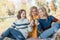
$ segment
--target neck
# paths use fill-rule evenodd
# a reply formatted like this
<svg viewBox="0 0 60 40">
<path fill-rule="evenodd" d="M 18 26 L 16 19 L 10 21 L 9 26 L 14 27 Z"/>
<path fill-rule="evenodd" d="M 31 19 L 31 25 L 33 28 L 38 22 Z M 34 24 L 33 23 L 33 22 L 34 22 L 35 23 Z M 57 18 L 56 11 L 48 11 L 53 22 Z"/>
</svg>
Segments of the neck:
<svg viewBox="0 0 60 40">
<path fill-rule="evenodd" d="M 38 15 L 33 15 L 33 17 L 36 16 Z"/>
<path fill-rule="evenodd" d="M 25 19 L 23 16 L 21 19 Z"/>
<path fill-rule="evenodd" d="M 47 19 L 47 16 L 40 16 L 40 19 Z"/>
</svg>

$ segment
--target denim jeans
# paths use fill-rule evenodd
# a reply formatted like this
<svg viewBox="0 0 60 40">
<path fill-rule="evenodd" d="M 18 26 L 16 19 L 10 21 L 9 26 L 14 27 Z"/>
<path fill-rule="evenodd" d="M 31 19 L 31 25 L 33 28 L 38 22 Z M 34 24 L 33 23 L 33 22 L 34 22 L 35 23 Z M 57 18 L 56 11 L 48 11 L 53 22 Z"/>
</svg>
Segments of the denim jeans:
<svg viewBox="0 0 60 40">
<path fill-rule="evenodd" d="M 2 35 L 2 39 L 1 37 L 0 40 L 2 40 L 6 37 L 15 38 L 13 39 L 20 40 L 25 40 L 25 39 L 21 32 L 17 30 L 16 30 L 13 28 L 9 28 L 9 29 L 5 31 Z"/>
<path fill-rule="evenodd" d="M 39 37 L 42 38 L 47 38 L 57 32 L 57 31 L 60 27 L 60 23 L 57 22 L 53 24 L 52 27 L 46 30 L 42 33 L 41 33 Z"/>
</svg>

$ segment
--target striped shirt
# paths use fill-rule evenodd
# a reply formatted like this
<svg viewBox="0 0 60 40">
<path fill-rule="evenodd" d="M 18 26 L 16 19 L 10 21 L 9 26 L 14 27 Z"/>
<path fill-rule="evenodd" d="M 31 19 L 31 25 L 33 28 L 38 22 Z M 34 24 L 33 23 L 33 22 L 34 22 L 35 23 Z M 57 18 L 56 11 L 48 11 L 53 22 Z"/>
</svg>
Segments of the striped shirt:
<svg viewBox="0 0 60 40">
<path fill-rule="evenodd" d="M 12 27 L 13 27 L 17 30 L 21 32 L 26 39 L 28 35 L 28 32 L 31 32 L 32 30 L 31 26 L 28 24 L 30 24 L 29 20 L 25 18 L 26 19 L 21 19 L 23 18 L 19 19 L 14 22 L 13 23 Z"/>
</svg>

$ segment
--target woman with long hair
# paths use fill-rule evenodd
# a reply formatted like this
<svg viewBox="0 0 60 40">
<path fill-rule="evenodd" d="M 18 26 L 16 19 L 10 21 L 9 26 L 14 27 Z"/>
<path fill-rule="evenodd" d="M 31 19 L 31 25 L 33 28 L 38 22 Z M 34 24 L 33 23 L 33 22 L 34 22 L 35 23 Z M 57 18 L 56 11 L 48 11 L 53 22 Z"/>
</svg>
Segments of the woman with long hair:
<svg viewBox="0 0 60 40">
<path fill-rule="evenodd" d="M 36 25 L 38 25 L 38 36 L 41 38 L 48 38 L 52 36 L 53 34 L 57 32 L 57 31 L 60 27 L 60 23 L 56 22 L 59 20 L 57 19 L 51 15 L 48 15 L 45 7 L 40 7 L 39 10 L 39 14 L 38 12 L 39 17 L 38 22 L 37 20 Z M 52 24 L 54 21 L 55 23 L 52 25 Z M 43 32 L 40 31 L 43 30 Z"/>
<path fill-rule="evenodd" d="M 27 36 L 28 36 L 28 32 L 31 32 L 32 30 L 31 25 L 29 21 L 26 17 L 26 11 L 23 9 L 19 10 L 19 11 L 17 15 L 17 20 L 14 22 L 13 23 L 11 27 L 9 28 L 4 32 L 2 34 L 0 38 L 0 40 L 2 40 L 6 37 L 8 37 L 12 38 L 16 40 L 26 40 Z"/>
<path fill-rule="evenodd" d="M 37 7 L 33 6 L 32 8 L 31 6 L 30 15 L 30 21 L 32 24 L 32 28 L 33 28 L 32 32 L 29 33 L 29 37 L 37 38 L 37 25 L 35 25 L 35 22 L 38 18 L 38 11 Z"/>
</svg>

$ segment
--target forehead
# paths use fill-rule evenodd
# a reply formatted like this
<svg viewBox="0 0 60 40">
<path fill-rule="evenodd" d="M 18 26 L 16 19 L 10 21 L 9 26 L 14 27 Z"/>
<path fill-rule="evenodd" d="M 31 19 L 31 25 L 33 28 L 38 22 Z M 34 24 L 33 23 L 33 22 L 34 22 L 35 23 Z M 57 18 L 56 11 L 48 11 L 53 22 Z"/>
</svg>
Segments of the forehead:
<svg viewBox="0 0 60 40">
<path fill-rule="evenodd" d="M 43 9 L 39 9 L 39 12 L 43 11 L 41 10 Z"/>
<path fill-rule="evenodd" d="M 33 10 L 32 8 L 32 11 L 36 11 L 35 7 Z"/>
<path fill-rule="evenodd" d="M 26 14 L 25 11 L 22 11 L 21 15 L 22 14 Z"/>
</svg>

